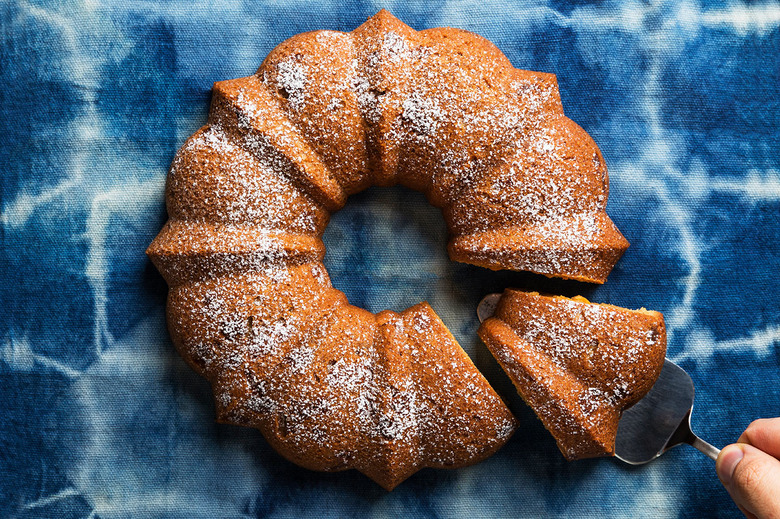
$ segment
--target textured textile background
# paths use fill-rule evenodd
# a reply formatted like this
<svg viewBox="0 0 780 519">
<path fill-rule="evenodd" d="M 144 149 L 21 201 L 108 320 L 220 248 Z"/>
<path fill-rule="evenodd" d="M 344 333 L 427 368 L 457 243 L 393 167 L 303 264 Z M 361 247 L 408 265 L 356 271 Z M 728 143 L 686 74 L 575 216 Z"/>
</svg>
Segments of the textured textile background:
<svg viewBox="0 0 780 519">
<path fill-rule="evenodd" d="M 585 2 L 483 0 L 440 4 L 270 1 L 261 2 L 7 1 L 0 6 L 0 166 L 2 173 L 2 228 L 0 363 L 0 517 L 479 517 L 484 516 L 731 517 L 740 514 L 716 479 L 713 462 L 686 445 L 648 465 L 632 468 L 610 458 L 567 463 L 476 336 L 475 306 L 483 294 L 510 286 L 538 289 L 636 308 L 642 306 L 665 312 L 669 333 L 669 356 L 692 374 L 697 390 L 693 428 L 718 447 L 734 440 L 753 418 L 780 415 L 780 145 L 780 3 L 747 1 Z M 604 286 L 550 280 L 530 274 L 493 272 L 448 261 L 442 217 L 418 192 L 374 188 L 353 197 L 327 228 L 327 264 L 334 282 L 354 303 L 372 310 L 401 309 L 427 299 L 523 423 L 506 447 L 480 465 L 454 471 L 423 470 L 389 494 L 358 473 L 323 474 L 302 470 L 278 456 L 255 430 L 215 424 L 209 387 L 174 352 L 164 324 L 165 284 L 143 253 L 165 220 L 163 192 L 167 169 L 178 146 L 205 121 L 213 81 L 250 75 L 275 45 L 295 33 L 321 28 L 351 30 L 383 7 L 416 29 L 448 25 L 474 31 L 493 41 L 518 68 L 557 73 L 565 111 L 594 137 L 608 162 L 611 184 L 609 213 L 632 244 Z"/>
</svg>

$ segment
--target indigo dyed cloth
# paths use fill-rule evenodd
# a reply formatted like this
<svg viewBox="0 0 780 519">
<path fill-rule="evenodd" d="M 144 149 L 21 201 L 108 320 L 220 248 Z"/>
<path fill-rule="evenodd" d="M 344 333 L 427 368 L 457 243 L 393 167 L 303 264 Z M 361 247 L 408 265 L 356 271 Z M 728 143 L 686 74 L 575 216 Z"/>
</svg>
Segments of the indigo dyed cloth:
<svg viewBox="0 0 780 519">
<path fill-rule="evenodd" d="M 648 465 L 633 468 L 611 458 L 566 463 L 548 434 L 477 339 L 475 307 L 484 294 L 513 286 L 664 312 L 669 332 L 668 356 L 689 371 L 697 388 L 692 427 L 719 448 L 735 440 L 752 419 L 780 415 L 780 167 L 778 137 L 780 130 L 780 4 L 773 2 L 506 1 L 448 2 L 442 4 L 318 2 L 63 1 L 28 0 L 0 6 L 0 164 L 2 175 L 2 230 L 0 364 L 0 517 L 583 517 L 734 517 L 740 514 L 717 479 L 712 461 L 688 446 L 677 447 Z M 352 30 L 383 7 L 415 29 L 453 25 L 491 39 L 518 68 L 556 73 L 566 114 L 586 129 L 600 146 L 610 171 L 609 214 L 632 244 L 604 286 L 552 280 L 532 274 L 497 272 L 451 262 L 445 252 L 446 232 L 441 216 L 420 194 L 399 188 L 374 188 L 352 197 L 327 228 L 327 264 L 334 283 L 354 303 L 370 310 L 401 309 L 427 299 L 520 420 L 521 426 L 503 450 L 478 465 L 453 471 L 424 469 L 390 493 L 355 471 L 328 475 L 298 468 L 275 453 L 256 430 L 215 424 L 210 389 L 175 353 L 165 327 L 164 309 L 167 286 L 143 253 L 166 219 L 163 196 L 166 173 L 177 148 L 206 120 L 212 82 L 251 75 L 274 45 L 297 33 L 317 29 Z"/>
</svg>

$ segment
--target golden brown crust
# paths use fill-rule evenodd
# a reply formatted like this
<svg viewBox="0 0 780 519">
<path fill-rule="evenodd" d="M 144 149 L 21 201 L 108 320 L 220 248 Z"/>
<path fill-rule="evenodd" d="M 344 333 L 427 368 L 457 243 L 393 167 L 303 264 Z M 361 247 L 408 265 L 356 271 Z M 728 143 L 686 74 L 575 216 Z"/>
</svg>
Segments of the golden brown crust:
<svg viewBox="0 0 780 519">
<path fill-rule="evenodd" d="M 214 84 L 209 120 L 211 124 L 227 134 L 230 140 L 251 153 L 293 182 L 307 195 L 330 211 L 340 209 L 346 201 L 346 194 L 320 157 L 289 118 L 279 99 L 270 92 L 267 85 L 256 76 L 218 82 Z"/>
<path fill-rule="evenodd" d="M 289 460 L 309 469 L 335 471 L 356 468 L 389 490 L 422 467 L 459 467 L 480 461 L 503 445 L 517 426 L 512 415 L 426 303 L 419 304 L 399 314 L 387 311 L 376 315 L 347 304 L 343 294 L 329 286 L 321 266 L 304 265 L 284 271 L 273 270 L 187 284 L 172 289 L 169 298 L 169 324 L 174 342 L 184 358 L 213 385 L 218 421 L 257 427 L 276 450 Z M 266 277 L 276 277 L 276 283 L 268 283 Z"/>
<path fill-rule="evenodd" d="M 278 99 L 287 115 L 320 157 L 348 195 L 365 189 L 371 183 L 369 161 L 362 115 L 357 94 L 351 83 L 356 74 L 354 40 L 352 35 L 333 31 L 315 31 L 298 35 L 278 46 L 268 55 L 255 74 Z M 324 63 L 328 73 L 316 74 L 306 74 L 311 70 L 322 68 Z M 305 89 L 302 81 L 305 76 Z"/>
<path fill-rule="evenodd" d="M 350 33 L 316 31 L 293 36 L 271 52 L 253 76 L 215 83 L 208 123 L 187 141 L 173 160 L 166 193 L 170 220 L 146 252 L 170 285 L 168 316 L 172 339 L 184 358 L 213 384 L 218 420 L 257 427 L 277 450 L 296 463 L 318 470 L 356 468 L 390 489 L 422 466 L 455 467 L 474 463 L 498 449 L 514 431 L 515 420 L 428 305 L 418 305 L 403 312 L 374 315 L 349 305 L 342 293 L 334 289 L 321 262 L 325 249 L 320 239 L 331 213 L 344 205 L 347 196 L 371 185 L 402 184 L 422 191 L 433 205 L 442 208 L 451 233 L 450 252 L 454 259 L 488 267 L 524 269 L 551 275 L 602 282 L 627 243 L 606 215 L 606 170 L 597 148 L 584 131 L 564 117 L 554 75 L 516 70 L 491 42 L 465 31 L 446 28 L 416 32 L 383 10 Z"/>
<path fill-rule="evenodd" d="M 649 391 L 663 367 L 666 348 L 666 337 L 663 316 L 659 312 L 634 311 L 609 305 L 592 304 L 583 299 L 545 296 L 539 294 L 507 289 L 500 300 L 494 316 L 484 321 L 478 333 L 502 367 L 510 376 L 522 397 L 533 409 L 556 440 L 561 451 L 568 460 L 613 454 L 618 422 L 622 411 L 635 403 Z"/>
<path fill-rule="evenodd" d="M 625 249 L 625 239 L 604 213 L 564 216 L 547 225 L 505 226 L 453 238 L 448 245 L 450 257 L 454 260 L 466 262 L 494 270 L 506 269 L 531 271 L 553 277 L 563 277 L 580 281 L 599 283 L 604 283 L 612 265 L 617 262 Z"/>
</svg>

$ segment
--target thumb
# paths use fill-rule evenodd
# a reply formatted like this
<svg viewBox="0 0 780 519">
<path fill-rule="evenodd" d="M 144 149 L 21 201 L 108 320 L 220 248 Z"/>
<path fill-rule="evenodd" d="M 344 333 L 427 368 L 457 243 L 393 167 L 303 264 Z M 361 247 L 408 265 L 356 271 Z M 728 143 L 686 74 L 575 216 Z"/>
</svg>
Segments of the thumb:
<svg viewBox="0 0 780 519">
<path fill-rule="evenodd" d="M 721 452 L 716 463 L 716 470 L 721 481 L 737 505 L 748 517 L 753 516 L 760 518 L 780 519 L 780 462 L 779 460 L 748 444 L 733 444 L 725 447 Z"/>
</svg>

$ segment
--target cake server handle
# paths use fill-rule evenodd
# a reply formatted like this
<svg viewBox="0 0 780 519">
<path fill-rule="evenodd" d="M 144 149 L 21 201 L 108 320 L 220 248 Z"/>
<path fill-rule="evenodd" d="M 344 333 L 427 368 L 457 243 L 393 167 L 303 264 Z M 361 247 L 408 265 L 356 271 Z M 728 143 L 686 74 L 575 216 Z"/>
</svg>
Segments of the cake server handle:
<svg viewBox="0 0 780 519">
<path fill-rule="evenodd" d="M 679 426 L 670 439 L 665 448 L 664 451 L 681 443 L 687 443 L 701 452 L 713 460 L 716 460 L 721 450 L 702 439 L 693 432 L 690 425 L 691 411 L 689 411 L 685 419 L 683 419 Z"/>
</svg>

